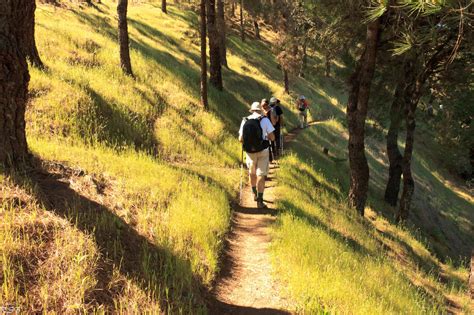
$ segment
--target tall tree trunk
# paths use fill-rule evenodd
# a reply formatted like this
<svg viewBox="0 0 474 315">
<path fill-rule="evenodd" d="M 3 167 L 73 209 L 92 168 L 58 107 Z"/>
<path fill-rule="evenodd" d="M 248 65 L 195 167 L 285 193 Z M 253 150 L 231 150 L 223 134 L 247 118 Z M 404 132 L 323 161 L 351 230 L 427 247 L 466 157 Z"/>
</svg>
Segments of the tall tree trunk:
<svg viewBox="0 0 474 315">
<path fill-rule="evenodd" d="M 236 13 L 235 15 L 235 0 L 231 0 L 231 16 L 234 17 L 235 17 Z"/>
<path fill-rule="evenodd" d="M 403 180 L 403 189 L 401 198 L 400 202 L 399 211 L 396 217 L 397 222 L 404 221 L 408 218 L 410 210 L 412 197 L 414 193 L 415 185 L 411 170 L 411 160 L 413 152 L 415 127 L 416 128 L 415 114 L 417 103 L 419 101 L 411 101 L 407 100 L 406 105 L 407 105 L 405 123 L 406 121 L 406 136 L 405 147 L 402 164 Z"/>
<path fill-rule="evenodd" d="M 25 9 L 29 10 L 35 5 L 33 0 L 17 0 L 15 1 L 4 1 L 0 2 L 0 65 L 1 72 L 0 77 L 0 168 L 6 167 L 7 168 L 19 166 L 28 159 L 28 151 L 25 130 L 25 113 L 28 91 L 29 76 L 28 67 L 25 56 L 22 52 L 23 39 L 18 31 L 28 29 L 29 25 L 34 24 L 34 15 L 29 14 L 25 14 Z"/>
<path fill-rule="evenodd" d="M 167 4 L 166 0 L 162 0 L 162 2 L 161 9 L 163 13 L 167 14 Z"/>
<path fill-rule="evenodd" d="M 368 104 L 370 93 L 370 88 L 375 68 L 377 48 L 380 26 L 380 18 L 368 23 L 365 49 L 361 56 L 357 67 L 350 80 L 351 88 L 348 101 L 347 110 L 347 116 L 349 131 L 349 142 L 348 146 L 349 152 L 350 176 L 349 205 L 356 208 L 360 215 L 364 215 L 365 206 L 367 197 L 369 177 L 369 169 L 365 153 L 365 122 L 367 114 Z"/>
<path fill-rule="evenodd" d="M 216 7 L 216 0 L 207 0 L 207 22 L 209 43 L 210 65 L 210 78 L 209 80 L 212 85 L 221 91 L 223 90 L 222 73 L 221 67 L 220 52 L 219 41 L 220 43 L 219 33 L 217 28 Z"/>
<path fill-rule="evenodd" d="M 35 35 L 35 25 L 34 21 L 36 6 L 34 0 L 31 5 L 24 7 L 23 13 L 21 14 L 25 16 L 23 18 L 26 22 L 24 26 L 20 29 L 16 30 L 19 36 L 21 45 L 20 46 L 23 53 L 26 57 L 32 64 L 34 66 L 43 70 L 44 66 L 41 60 L 36 46 Z"/>
<path fill-rule="evenodd" d="M 300 69 L 299 76 L 303 78 L 305 77 L 305 73 L 307 66 L 307 43 L 305 40 L 302 46 L 302 53 L 303 51 L 301 67 Z"/>
<path fill-rule="evenodd" d="M 412 62 L 409 62 L 407 66 L 408 71 L 404 74 L 409 75 L 404 79 L 407 83 L 403 97 L 406 128 L 406 132 L 405 147 L 402 162 L 403 186 L 402 195 L 400 201 L 399 210 L 396 216 L 396 221 L 399 222 L 404 221 L 408 218 L 410 210 L 412 197 L 414 193 L 415 185 L 411 170 L 411 161 L 413 153 L 415 128 L 416 128 L 416 110 L 422 91 L 422 87 L 426 78 L 424 75 L 427 71 L 423 71 L 420 75 L 416 76 L 417 58 L 415 57 Z"/>
<path fill-rule="evenodd" d="M 419 73 L 415 72 L 420 62 L 415 54 L 413 60 L 408 67 L 412 70 L 409 71 L 410 76 L 406 78 L 407 86 L 405 89 L 404 97 L 405 109 L 406 135 L 405 148 L 402 163 L 403 184 L 402 197 L 401 195 L 399 210 L 396 216 L 398 222 L 407 220 L 410 212 L 412 198 L 414 193 L 415 185 L 411 170 L 411 161 L 413 153 L 414 139 L 416 124 L 416 111 L 419 100 L 421 98 L 423 86 L 427 79 L 443 59 L 451 53 L 452 49 L 447 44 L 456 37 L 455 33 L 451 33 L 447 40 L 434 49 L 434 53 L 429 59 L 427 63 L 422 65 Z"/>
<path fill-rule="evenodd" d="M 404 105 L 403 107 L 404 102 L 403 98 L 406 85 L 405 80 L 405 76 L 403 76 L 398 83 L 391 106 L 390 113 L 390 126 L 388 132 L 386 145 L 389 162 L 389 176 L 386 187 L 384 197 L 386 202 L 393 206 L 397 204 L 400 187 L 402 171 L 402 156 L 398 147 L 398 135 L 403 115 Z"/>
<path fill-rule="evenodd" d="M 258 22 L 255 18 L 253 22 L 254 23 L 255 33 L 255 35 L 256 39 L 261 40 L 259 26 Z"/>
<path fill-rule="evenodd" d="M 244 41 L 245 41 L 245 33 L 244 26 L 243 9 L 243 0 L 240 0 L 240 22 L 241 40 Z"/>
<path fill-rule="evenodd" d="M 331 57 L 329 53 L 328 52 L 325 56 L 325 75 L 326 77 L 330 77 L 331 67 Z"/>
<path fill-rule="evenodd" d="M 219 42 L 220 60 L 222 65 L 228 67 L 226 55 L 226 30 L 225 15 L 224 0 L 217 0 L 217 25 L 219 37 Z"/>
<path fill-rule="evenodd" d="M 283 70 L 284 78 L 284 85 L 285 93 L 290 94 L 289 81 L 289 77 L 288 72 L 287 70 Z"/>
<path fill-rule="evenodd" d="M 206 20 L 206 2 L 209 0 L 201 0 L 200 5 L 200 29 L 201 51 L 201 67 L 200 90 L 201 104 L 204 109 L 208 109 L 207 73 L 207 61 L 206 50 L 207 46 L 206 39 L 207 35 Z"/>
<path fill-rule="evenodd" d="M 124 73 L 128 75 L 133 76 L 132 68 L 130 59 L 129 46 L 129 40 L 128 29 L 127 16 L 128 0 L 118 0 L 118 4 L 117 8 L 118 16 L 119 39 L 120 53 L 120 64 L 122 69 Z"/>
</svg>

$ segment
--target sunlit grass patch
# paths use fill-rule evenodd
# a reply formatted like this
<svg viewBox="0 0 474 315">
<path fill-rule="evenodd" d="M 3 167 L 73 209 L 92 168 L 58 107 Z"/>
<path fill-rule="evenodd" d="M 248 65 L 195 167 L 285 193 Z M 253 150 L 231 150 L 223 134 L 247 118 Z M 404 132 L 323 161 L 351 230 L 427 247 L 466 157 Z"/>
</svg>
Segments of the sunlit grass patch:
<svg viewBox="0 0 474 315">
<path fill-rule="evenodd" d="M 359 218 L 355 212 L 347 207 L 346 195 L 349 183 L 347 179 L 348 163 L 346 153 L 347 139 L 343 125 L 335 119 L 319 124 L 300 134 L 292 146 L 293 153 L 282 160 L 278 177 L 280 182 L 278 207 L 282 212 L 274 229 L 273 258 L 276 277 L 288 285 L 288 294 L 297 301 L 301 310 L 307 312 L 351 313 L 356 314 L 379 313 L 398 313 L 421 314 L 442 313 L 450 311 L 449 305 L 457 305 L 458 309 L 466 311 L 469 307 L 465 284 L 467 273 L 458 268 L 442 263 L 434 255 L 428 239 L 411 227 L 396 226 L 390 219 L 383 218 L 378 201 L 368 206 L 366 219 Z M 329 148 L 329 156 L 323 153 L 322 147 Z M 378 166 L 372 176 L 379 176 Z"/>
</svg>

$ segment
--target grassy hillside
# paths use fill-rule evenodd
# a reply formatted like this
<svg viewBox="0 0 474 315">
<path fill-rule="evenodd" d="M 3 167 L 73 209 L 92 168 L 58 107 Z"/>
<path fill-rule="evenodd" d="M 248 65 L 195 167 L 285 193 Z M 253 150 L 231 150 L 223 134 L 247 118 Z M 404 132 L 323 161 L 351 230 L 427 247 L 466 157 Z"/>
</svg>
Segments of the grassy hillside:
<svg viewBox="0 0 474 315">
<path fill-rule="evenodd" d="M 371 194 L 366 219 L 362 219 L 347 207 L 348 174 L 348 164 L 346 156 L 347 134 L 341 120 L 333 119 L 319 124 L 301 135 L 292 146 L 292 154 L 283 159 L 279 176 L 280 183 L 278 208 L 282 211 L 273 230 L 274 239 L 273 252 L 274 264 L 277 269 L 275 275 L 288 285 L 288 294 L 297 302 L 301 310 L 311 313 L 394 314 L 428 314 L 454 312 L 471 313 L 472 305 L 468 295 L 467 279 L 469 273 L 465 249 L 472 248 L 473 199 L 458 188 L 443 184 L 425 186 L 425 182 L 440 174 L 424 168 L 435 166 L 415 163 L 414 168 L 418 177 L 417 194 L 413 210 L 413 220 L 406 226 L 396 225 L 393 220 L 395 209 L 388 208 L 383 202 L 383 185 L 386 180 L 386 159 L 381 148 L 382 142 L 373 137 L 369 140 L 368 153 L 371 170 Z M 322 147 L 329 148 L 330 156 L 323 154 Z M 430 237 L 438 233 L 445 235 L 443 239 Z M 432 188 L 437 195 L 428 194 Z M 424 159 L 419 153 L 415 159 Z M 431 225 L 433 221 L 439 222 L 436 226 Z M 419 224 L 419 230 L 413 223 Z"/>
<path fill-rule="evenodd" d="M 345 98 L 341 85 L 332 80 L 322 80 L 316 57 L 309 62 L 312 67 L 305 78 L 292 82 L 293 96 L 283 95 L 282 76 L 268 43 L 249 40 L 243 43 L 231 30 L 229 40 L 229 69 L 224 70 L 225 93 L 210 89 L 210 112 L 199 108 L 199 44 L 196 13 L 170 5 L 168 15 L 162 14 L 158 4 L 130 3 L 129 28 L 131 39 L 131 56 L 135 79 L 123 75 L 119 69 L 115 1 L 104 0 L 92 7 L 71 3 L 58 7 L 39 5 L 36 16 L 37 45 L 47 71 L 31 70 L 30 97 L 27 114 L 27 129 L 29 145 L 43 171 L 39 174 L 23 173 L 0 178 L 0 248 L 1 284 L 0 305 L 17 305 L 25 312 L 119 312 L 124 313 L 141 312 L 197 313 L 205 311 L 205 293 L 212 286 L 219 269 L 219 259 L 224 237 L 230 226 L 230 201 L 234 199 L 239 180 L 240 146 L 236 138 L 238 126 L 250 103 L 273 94 L 282 99 L 289 129 L 296 125 L 296 115 L 288 108 L 297 93 L 305 94 L 316 105 L 311 115 L 318 118 L 342 117 Z M 346 136 L 340 123 L 332 120 L 303 135 L 295 147 L 296 153 L 282 162 L 281 216 L 279 225 L 275 227 L 275 264 L 302 310 L 349 310 L 359 299 L 335 292 L 351 269 L 359 270 L 348 279 L 360 279 L 364 266 L 374 270 L 369 279 L 386 278 L 381 291 L 369 283 L 353 290 L 370 291 L 371 299 L 361 303 L 360 309 L 415 311 L 443 308 L 443 294 L 462 304 L 466 270 L 445 265 L 434 257 L 430 248 L 437 249 L 438 256 L 462 254 L 472 243 L 472 199 L 446 184 L 444 174 L 432 175 L 429 155 L 421 155 L 416 174 L 433 185 L 436 196 L 428 203 L 418 188 L 417 206 L 428 204 L 438 213 L 447 213 L 441 222 L 449 227 L 425 228 L 438 234 L 438 239 L 425 232 L 421 243 L 411 228 L 403 229 L 390 222 L 390 210 L 377 199 L 385 171 L 382 164 L 372 163 L 376 169 L 369 223 L 356 218 L 343 206 L 347 179 L 347 163 L 329 160 L 319 152 L 323 143 L 338 157 L 344 157 Z M 427 285 L 435 291 L 433 296 L 415 288 L 427 273 Z M 320 274 L 315 262 L 334 269 Z M 400 300 L 387 296 L 389 288 L 395 288 Z M 388 299 L 379 306 L 374 304 L 375 297 Z M 464 247 L 460 250 L 449 246 L 453 240 Z M 374 147 L 381 146 L 380 134 L 375 136 Z M 291 261 L 296 253 L 302 259 L 299 263 Z M 438 269 L 443 272 L 444 285 L 438 278 Z M 271 39 L 272 34 L 264 30 L 265 38 Z M 430 222 L 421 217 L 415 223 Z M 345 256 L 348 264 L 339 264 Z M 384 160 L 374 153 L 374 160 Z M 301 279 L 318 279 L 310 283 Z M 342 65 L 333 65 L 342 72 Z M 355 266 L 360 259 L 364 265 Z"/>
<path fill-rule="evenodd" d="M 131 3 L 129 10 L 129 28 L 131 39 L 131 56 L 135 79 L 123 75 L 119 67 L 117 36 L 116 3 L 107 0 L 92 7 L 66 2 L 60 7 L 39 5 L 36 16 L 36 34 L 38 50 L 48 70 L 31 69 L 30 98 L 27 114 L 27 129 L 29 145 L 44 173 L 39 175 L 21 174 L 2 179 L 0 205 L 0 258 L 2 286 L 0 305 L 18 305 L 26 312 L 105 311 L 137 312 L 158 310 L 187 313 L 204 308 L 203 294 L 212 284 L 219 269 L 218 263 L 224 237 L 230 223 L 230 201 L 234 198 L 239 180 L 240 146 L 236 138 L 238 126 L 250 103 L 273 94 L 281 96 L 282 88 L 277 81 L 281 75 L 267 44 L 249 41 L 243 45 L 234 35 L 229 38 L 229 69 L 224 70 L 226 92 L 209 91 L 211 111 L 205 112 L 199 108 L 199 42 L 197 30 L 197 15 L 190 10 L 170 6 L 167 16 L 155 4 Z M 295 124 L 295 116 L 288 111 L 289 124 Z"/>
</svg>

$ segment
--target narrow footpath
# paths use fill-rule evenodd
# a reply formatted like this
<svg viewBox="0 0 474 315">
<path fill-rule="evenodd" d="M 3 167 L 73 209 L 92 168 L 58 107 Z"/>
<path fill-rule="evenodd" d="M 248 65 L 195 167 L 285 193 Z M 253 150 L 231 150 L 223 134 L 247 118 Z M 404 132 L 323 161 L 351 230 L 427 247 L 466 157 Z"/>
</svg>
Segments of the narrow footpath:
<svg viewBox="0 0 474 315">
<path fill-rule="evenodd" d="M 214 292 L 215 301 L 211 307 L 211 314 L 292 314 L 294 307 L 291 302 L 282 296 L 282 285 L 274 279 L 269 248 L 271 242 L 270 229 L 276 218 L 277 210 L 275 206 L 276 202 L 276 188 L 278 184 L 276 177 L 279 168 L 278 163 L 271 163 L 269 174 L 264 195 L 264 200 L 269 209 L 257 209 L 250 186 L 246 185 L 243 191 L 241 204 L 234 206 L 231 231 L 228 237 L 223 267 L 221 274 Z M 293 129 L 285 138 L 285 148 L 297 137 L 301 129 Z"/>
</svg>

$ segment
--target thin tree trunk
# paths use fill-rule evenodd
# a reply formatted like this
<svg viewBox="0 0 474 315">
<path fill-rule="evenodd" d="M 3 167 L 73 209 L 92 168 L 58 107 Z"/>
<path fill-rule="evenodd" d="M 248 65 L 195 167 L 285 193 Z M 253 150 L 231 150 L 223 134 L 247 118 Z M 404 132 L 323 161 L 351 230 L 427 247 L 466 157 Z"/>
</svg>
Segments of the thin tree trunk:
<svg viewBox="0 0 474 315">
<path fill-rule="evenodd" d="M 162 2 L 161 9 L 163 13 L 167 14 L 167 4 L 166 0 L 162 0 Z"/>
<path fill-rule="evenodd" d="M 240 0 L 240 22 L 241 36 L 241 40 L 244 41 L 245 41 L 245 32 L 244 27 L 243 10 L 243 0 Z"/>
<path fill-rule="evenodd" d="M 35 18 L 36 3 L 33 1 L 31 5 L 25 7 L 22 13 L 25 16 L 24 19 L 26 22 L 23 28 L 16 30 L 20 37 L 21 46 L 20 47 L 23 53 L 31 63 L 34 66 L 43 70 L 44 66 L 39 55 L 36 44 L 35 37 L 35 24 L 34 22 Z"/>
<path fill-rule="evenodd" d="M 406 86 L 404 75 L 398 83 L 391 106 L 390 113 L 390 126 L 388 132 L 386 145 L 389 162 L 389 176 L 386 187 L 384 197 L 386 202 L 393 206 L 397 204 L 400 187 L 402 171 L 402 156 L 398 147 L 398 135 L 403 115 L 404 103 L 403 99 L 404 95 L 404 91 Z"/>
<path fill-rule="evenodd" d="M 299 76 L 303 78 L 305 77 L 305 73 L 307 66 L 307 45 L 306 40 L 303 44 L 302 49 L 303 54 L 302 57 L 302 62 L 299 74 Z"/>
<path fill-rule="evenodd" d="M 118 16 L 119 39 L 120 53 L 120 64 L 122 69 L 124 73 L 133 77 L 132 67 L 131 65 L 129 49 L 129 40 L 128 29 L 127 16 L 128 0 L 118 0 L 118 4 L 117 8 Z"/>
<path fill-rule="evenodd" d="M 4 168 L 17 167 L 28 160 L 28 150 L 25 131 L 25 113 L 28 91 L 29 76 L 28 67 L 25 56 L 21 51 L 21 47 L 23 38 L 18 31 L 26 29 L 34 22 L 34 15 L 29 14 L 25 14 L 25 9 L 29 10 L 35 5 L 33 0 L 19 0 L 15 1 L 4 1 L 0 2 L 0 65 L 1 72 L 0 79 L 0 168 Z"/>
<path fill-rule="evenodd" d="M 326 77 L 330 77 L 331 69 L 331 58 L 329 54 L 326 54 L 325 59 L 325 75 Z"/>
<path fill-rule="evenodd" d="M 217 25 L 219 36 L 219 42 L 220 60 L 222 65 L 226 67 L 228 67 L 226 55 L 226 30 L 225 15 L 224 0 L 217 0 Z"/>
<path fill-rule="evenodd" d="M 408 218 L 410 211 L 412 197 L 414 193 L 415 185 L 411 170 L 411 160 L 413 152 L 414 140 L 414 136 L 416 125 L 415 116 L 416 106 L 417 100 L 416 103 L 409 100 L 406 104 L 408 105 L 406 109 L 406 125 L 407 129 L 406 134 L 405 149 L 403 157 L 402 167 L 403 175 L 403 188 L 402 195 L 400 200 L 400 204 L 399 211 L 397 214 L 396 219 L 397 222 L 404 221 Z"/>
<path fill-rule="evenodd" d="M 396 216 L 398 222 L 408 219 L 410 211 L 412 198 L 414 193 L 415 185 L 411 170 L 411 161 L 413 153 L 414 139 L 416 124 L 415 116 L 418 103 L 422 93 L 423 86 L 427 79 L 438 65 L 453 49 L 445 46 L 455 37 L 455 33 L 452 33 L 445 42 L 441 43 L 434 51 L 435 51 L 427 63 L 422 66 L 421 74 L 415 74 L 419 61 L 416 55 L 409 66 L 410 70 L 410 76 L 405 80 L 409 83 L 405 90 L 404 97 L 405 109 L 406 135 L 405 148 L 402 163 L 403 184 L 402 197 L 401 195 L 399 210 Z"/>
<path fill-rule="evenodd" d="M 290 94 L 289 82 L 289 78 L 288 71 L 286 70 L 283 71 L 284 77 L 284 85 L 285 93 Z"/>
<path fill-rule="evenodd" d="M 258 22 L 255 18 L 253 22 L 254 23 L 255 33 L 255 35 L 256 39 L 261 40 L 259 26 Z"/>
<path fill-rule="evenodd" d="M 210 77 L 209 81 L 214 87 L 221 91 L 223 90 L 222 73 L 221 66 L 220 53 L 219 40 L 220 42 L 219 33 L 217 28 L 216 5 L 216 0 L 207 0 L 207 22 L 209 43 L 210 65 Z"/>
<path fill-rule="evenodd" d="M 406 66 L 408 70 L 406 73 L 405 80 L 407 83 L 403 97 L 406 128 L 406 132 L 405 147 L 402 162 L 403 186 L 402 195 L 400 201 L 399 210 L 396 216 L 396 221 L 399 222 L 404 221 L 408 218 L 410 211 L 412 197 L 414 193 L 415 185 L 411 170 L 411 161 L 413 153 L 415 128 L 416 128 L 416 122 L 415 117 L 417 105 L 421 96 L 423 86 L 425 79 L 424 75 L 425 71 L 417 77 L 415 69 L 418 58 L 414 57 L 413 62 L 409 62 Z"/>
<path fill-rule="evenodd" d="M 208 109 L 207 72 L 207 63 L 206 50 L 207 46 L 206 39 L 207 35 L 206 24 L 206 4 L 207 0 L 201 0 L 200 5 L 200 28 L 201 50 L 201 71 L 200 86 L 200 90 L 201 104 L 204 109 Z"/>
<path fill-rule="evenodd" d="M 231 16 L 234 17 L 235 17 L 236 13 L 235 15 L 235 0 L 230 0 L 232 1 L 231 4 Z"/>
<path fill-rule="evenodd" d="M 359 63 L 350 81 L 351 87 L 347 108 L 347 116 L 349 131 L 349 142 L 348 146 L 349 152 L 350 176 L 349 205 L 356 208 L 359 214 L 363 216 L 367 197 L 369 177 L 369 169 L 365 153 L 365 122 L 367 114 L 371 83 L 375 68 L 377 48 L 380 26 L 380 18 L 368 23 L 367 30 L 365 50 L 361 56 Z"/>
</svg>

